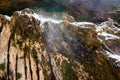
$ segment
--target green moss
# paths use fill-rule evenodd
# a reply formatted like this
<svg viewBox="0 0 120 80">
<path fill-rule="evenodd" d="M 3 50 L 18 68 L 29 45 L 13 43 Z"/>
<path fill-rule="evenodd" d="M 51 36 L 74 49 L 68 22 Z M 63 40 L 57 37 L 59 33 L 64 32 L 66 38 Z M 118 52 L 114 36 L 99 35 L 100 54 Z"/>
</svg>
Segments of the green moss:
<svg viewBox="0 0 120 80">
<path fill-rule="evenodd" d="M 113 76 L 116 76 L 116 73 L 114 73 L 115 71 L 116 70 L 112 68 L 114 67 L 110 65 L 107 61 L 105 57 L 106 56 L 101 55 L 103 54 L 91 53 L 88 58 L 83 60 L 82 62 L 82 66 L 83 64 L 85 68 L 85 71 L 89 73 L 89 75 L 93 77 L 94 80 L 116 80 L 116 77 Z"/>
<path fill-rule="evenodd" d="M 39 64 L 42 66 L 45 66 L 46 64 L 44 60 L 40 61 L 39 60 Z"/>
<path fill-rule="evenodd" d="M 68 62 L 64 60 L 62 64 L 63 70 L 63 80 L 78 80 L 77 75 L 76 75 L 74 70 L 73 70 Z"/>
<path fill-rule="evenodd" d="M 1 63 L 3 64 L 0 64 L 0 70 L 5 71 L 5 63 Z"/>
<path fill-rule="evenodd" d="M 72 54 L 72 50 L 68 48 L 67 51 L 68 49 L 68 54 Z"/>
<path fill-rule="evenodd" d="M 23 76 L 22 75 L 21 73 L 17 73 L 16 78 L 19 79 Z"/>
</svg>

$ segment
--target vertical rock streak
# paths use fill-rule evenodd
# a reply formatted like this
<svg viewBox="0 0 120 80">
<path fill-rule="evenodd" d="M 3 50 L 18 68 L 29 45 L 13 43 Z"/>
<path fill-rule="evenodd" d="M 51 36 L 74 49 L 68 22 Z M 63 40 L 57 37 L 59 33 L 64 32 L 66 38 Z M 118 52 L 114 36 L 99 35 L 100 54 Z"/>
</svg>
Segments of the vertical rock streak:
<svg viewBox="0 0 120 80">
<path fill-rule="evenodd" d="M 113 69 L 113 65 L 107 61 L 107 60 L 104 55 L 100 53 L 106 48 L 102 49 L 104 48 L 101 46 L 105 44 L 100 42 L 97 38 L 101 39 L 101 35 L 97 37 L 97 31 L 95 31 L 96 26 L 95 24 L 87 23 L 71 23 L 68 21 L 59 22 L 51 20 L 52 21 L 45 21 L 45 23 L 40 26 L 40 17 L 36 14 L 30 9 L 26 9 L 21 11 L 14 13 L 11 20 L 8 24 L 9 30 L 10 28 L 10 33 L 6 33 L 10 35 L 7 42 L 7 50 L 0 53 L 1 57 L 3 53 L 7 54 L 6 56 L 6 61 L 8 62 L 3 61 L 0 59 L 0 79 L 2 80 L 1 77 L 2 75 L 4 80 L 4 77 L 5 76 L 7 76 L 7 80 L 89 80 L 87 79 L 94 80 L 100 80 L 109 79 L 114 80 L 120 77 L 120 75 L 115 72 L 119 72 L 119 69 Z M 3 29 L 0 28 L 0 33 L 4 31 L 6 26 L 2 25 Z M 5 32 L 2 36 L 3 39 L 7 39 Z M 0 47 L 3 47 L 1 46 L 4 43 L 0 43 Z M 5 62 L 6 65 L 2 64 L 4 62 Z M 120 50 L 116 50 L 117 53 Z M 110 45 L 104 45 L 107 46 L 112 46 Z M 114 77 L 115 74 L 117 78 Z M 2 71 L 4 74 L 4 76 L 3 76 Z M 1 41 L 1 36 L 0 39 Z"/>
</svg>

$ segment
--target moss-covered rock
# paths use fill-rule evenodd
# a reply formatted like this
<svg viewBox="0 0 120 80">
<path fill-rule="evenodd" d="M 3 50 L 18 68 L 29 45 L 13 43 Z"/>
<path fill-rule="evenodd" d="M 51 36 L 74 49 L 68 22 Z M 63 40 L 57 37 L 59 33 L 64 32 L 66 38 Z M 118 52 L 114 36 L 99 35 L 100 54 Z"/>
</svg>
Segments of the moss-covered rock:
<svg viewBox="0 0 120 80">
<path fill-rule="evenodd" d="M 70 63 L 68 63 L 65 59 L 62 64 L 63 72 L 63 80 L 78 80 L 78 78 L 75 72 L 70 65 Z"/>
<path fill-rule="evenodd" d="M 19 79 L 23 76 L 22 75 L 21 73 L 17 73 L 16 76 L 17 79 Z"/>
<path fill-rule="evenodd" d="M 113 61 L 109 62 L 107 59 L 101 52 L 103 49 L 103 43 L 100 42 L 97 38 L 97 33 L 94 29 L 93 27 L 89 27 L 89 29 L 87 26 L 83 25 L 84 27 L 83 29 L 81 26 L 77 26 L 75 25 L 69 24 L 69 26 L 67 26 L 67 29 L 70 31 L 68 31 L 69 33 L 74 35 L 74 36 L 78 41 L 77 45 L 81 45 L 79 46 L 80 50 L 79 52 L 79 49 L 76 55 L 75 53 L 75 59 L 79 59 L 78 60 L 85 68 L 84 70 L 89 73 L 89 77 L 90 75 L 89 79 L 96 80 L 108 80 L 106 79 L 114 80 L 118 79 L 119 75 L 119 74 L 114 73 L 117 71 L 119 71 L 119 69 L 115 68 L 115 67 L 112 62 Z M 119 40 L 111 40 L 107 41 L 106 42 L 106 43 L 110 41 L 111 43 L 112 41 L 111 45 L 110 42 L 108 45 L 114 46 L 115 45 L 117 46 L 115 47 L 113 48 L 114 50 L 114 48 L 119 50 L 119 48 L 115 48 L 117 47 L 118 44 L 119 47 Z M 84 48 L 80 48 L 80 46 L 82 47 Z M 76 27 L 78 28 L 73 28 Z M 114 77 L 115 76 L 117 77 Z"/>
<path fill-rule="evenodd" d="M 3 25 L 3 30 L 0 32 L 4 32 L 0 38 L 1 42 L 0 51 L 0 55 L 1 57 L 0 62 L 6 61 L 4 62 L 6 63 L 1 63 L 0 66 L 0 79 L 5 79 L 5 75 L 10 80 L 15 79 L 13 78 L 24 80 L 28 80 L 26 79 L 33 80 L 37 80 L 41 79 L 50 80 L 56 80 L 54 79 L 61 80 L 108 80 L 106 79 L 113 80 L 118 80 L 120 77 L 120 69 L 115 67 L 112 62 L 112 60 L 108 61 L 106 57 L 101 53 L 104 49 L 103 43 L 104 41 L 100 42 L 97 38 L 96 25 L 91 23 L 70 23 L 68 20 L 58 23 L 50 21 L 46 21 L 44 25 L 44 33 L 42 30 L 39 17 L 35 14 L 33 10 L 29 9 L 25 9 L 25 10 L 15 12 L 12 16 L 10 20 L 6 19 L 6 17 L 4 16 L 0 16 L 0 21 Z M 108 40 L 104 42 L 110 47 L 113 47 L 117 49 L 116 52 L 120 51 L 119 50 L 119 40 Z M 49 40 L 53 44 L 48 47 L 47 45 Z M 52 52 L 50 48 L 54 50 Z"/>
<path fill-rule="evenodd" d="M 3 64 L 0 64 L 0 69 L 1 71 L 5 71 L 5 63 L 1 63 Z"/>
</svg>

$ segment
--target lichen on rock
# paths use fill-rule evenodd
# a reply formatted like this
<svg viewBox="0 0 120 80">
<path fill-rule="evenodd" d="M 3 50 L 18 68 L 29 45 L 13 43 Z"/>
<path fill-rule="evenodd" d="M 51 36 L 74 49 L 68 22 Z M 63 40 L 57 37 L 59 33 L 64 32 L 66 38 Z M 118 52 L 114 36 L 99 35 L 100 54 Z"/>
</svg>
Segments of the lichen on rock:
<svg viewBox="0 0 120 80">
<path fill-rule="evenodd" d="M 76 23 L 67 21 L 67 24 L 63 21 L 57 23 L 51 20 L 52 21 L 46 21 L 43 25 L 41 22 L 42 19 L 32 10 L 27 8 L 21 11 L 16 11 L 10 18 L 3 15 L 0 15 L 0 79 L 11 80 L 18 80 L 16 79 L 23 80 L 89 80 L 87 79 L 94 80 L 104 80 L 108 79 L 111 80 L 115 80 L 120 78 L 119 72 L 120 70 L 113 65 L 113 61 L 109 62 L 106 57 L 103 53 L 106 48 L 105 47 L 104 42 L 106 43 L 108 47 L 113 47 L 116 49 L 115 52 L 119 52 L 119 39 L 117 40 L 105 40 L 102 37 L 105 35 L 97 35 L 99 34 L 97 33 L 102 34 L 101 31 L 96 30 L 101 26 L 105 26 L 110 27 L 105 23 L 100 25 L 96 25 L 92 23 Z M 104 29 L 105 33 L 109 32 Z M 102 40 L 102 42 L 99 41 Z"/>
</svg>

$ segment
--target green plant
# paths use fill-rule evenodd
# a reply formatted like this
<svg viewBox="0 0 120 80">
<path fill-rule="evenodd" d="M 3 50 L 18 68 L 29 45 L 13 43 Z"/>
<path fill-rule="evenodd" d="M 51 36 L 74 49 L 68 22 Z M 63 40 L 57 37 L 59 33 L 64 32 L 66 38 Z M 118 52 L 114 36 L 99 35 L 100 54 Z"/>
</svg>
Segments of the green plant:
<svg viewBox="0 0 120 80">
<path fill-rule="evenodd" d="M 23 76 L 22 75 L 21 73 L 17 73 L 16 78 L 19 79 Z"/>
<path fill-rule="evenodd" d="M 63 70 L 63 80 L 78 80 L 77 75 L 76 76 L 75 72 L 71 67 L 69 63 L 65 60 L 64 60 L 62 64 Z"/>
<path fill-rule="evenodd" d="M 0 70 L 4 71 L 5 69 L 5 63 L 1 63 L 3 64 L 0 64 Z"/>
</svg>

